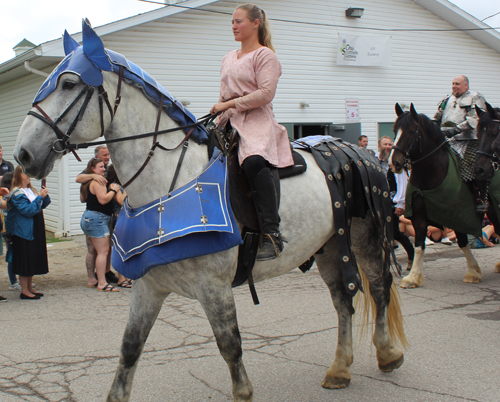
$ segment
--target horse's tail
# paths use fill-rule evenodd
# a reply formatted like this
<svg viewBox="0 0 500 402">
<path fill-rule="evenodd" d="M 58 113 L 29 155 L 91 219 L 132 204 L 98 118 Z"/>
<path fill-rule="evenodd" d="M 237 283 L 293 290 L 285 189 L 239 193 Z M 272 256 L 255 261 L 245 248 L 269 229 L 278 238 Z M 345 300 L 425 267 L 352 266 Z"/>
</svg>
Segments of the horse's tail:
<svg viewBox="0 0 500 402">
<path fill-rule="evenodd" d="M 376 317 L 376 306 L 374 300 L 371 296 L 368 279 L 362 269 L 358 266 L 362 281 L 364 293 L 358 292 L 354 300 L 355 309 L 357 313 L 361 315 L 361 319 L 360 340 L 366 336 L 367 329 L 371 326 L 372 335 L 374 331 L 374 325 Z M 393 341 L 398 342 L 405 349 L 409 346 L 404 329 L 404 322 L 401 310 L 401 303 L 399 293 L 393 281 L 390 291 L 390 301 L 387 310 L 387 314 L 388 328 L 390 336 Z"/>
</svg>

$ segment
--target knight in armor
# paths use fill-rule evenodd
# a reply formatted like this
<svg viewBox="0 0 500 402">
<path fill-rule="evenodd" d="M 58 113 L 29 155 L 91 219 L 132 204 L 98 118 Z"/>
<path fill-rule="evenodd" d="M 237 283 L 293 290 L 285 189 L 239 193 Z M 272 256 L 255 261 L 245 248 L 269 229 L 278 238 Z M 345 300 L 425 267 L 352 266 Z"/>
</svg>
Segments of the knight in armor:
<svg viewBox="0 0 500 402">
<path fill-rule="evenodd" d="M 438 110 L 433 119 L 440 125 L 441 129 L 447 138 L 451 148 L 458 157 L 459 161 L 462 180 L 466 182 L 472 182 L 477 194 L 477 199 L 476 212 L 483 214 L 486 212 L 488 206 L 487 195 L 489 182 L 475 179 L 474 174 L 473 167 L 478 146 L 477 133 L 476 131 L 478 120 L 475 108 L 476 105 L 484 110 L 486 100 L 479 92 L 473 92 L 469 90 L 469 81 L 467 77 L 463 75 L 459 75 L 452 81 L 452 94 L 445 97 L 438 105 Z"/>
<path fill-rule="evenodd" d="M 272 104 L 281 72 L 281 65 L 272 47 L 270 31 L 265 12 L 255 5 L 245 4 L 237 7 L 233 14 L 232 29 L 235 40 L 241 43 L 241 48 L 230 52 L 223 59 L 221 69 L 220 101 L 212 107 L 211 114 L 221 113 L 217 121 L 218 127 L 225 127 L 229 120 L 232 128 L 237 130 L 240 136 L 238 154 L 239 161 L 250 184 L 261 226 L 262 237 L 261 246 L 256 259 L 262 261 L 276 258 L 283 249 L 283 239 L 279 230 L 280 218 L 278 211 L 278 197 L 274 180 L 278 178 L 276 169 L 293 165 L 293 159 L 286 129 L 275 120 Z"/>
</svg>

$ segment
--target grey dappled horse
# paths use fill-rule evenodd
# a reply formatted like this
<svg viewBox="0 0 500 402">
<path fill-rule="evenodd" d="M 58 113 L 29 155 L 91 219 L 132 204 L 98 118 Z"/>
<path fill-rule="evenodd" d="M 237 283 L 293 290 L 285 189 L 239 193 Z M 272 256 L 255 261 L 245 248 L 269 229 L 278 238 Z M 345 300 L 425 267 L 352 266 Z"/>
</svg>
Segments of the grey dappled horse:
<svg viewBox="0 0 500 402">
<path fill-rule="evenodd" d="M 171 292 L 199 300 L 212 327 L 220 352 L 229 367 L 235 401 L 252 401 L 253 389 L 242 360 L 242 348 L 231 284 L 236 271 L 238 251 L 237 247 L 225 251 L 153 268 L 133 285 L 129 320 L 123 338 L 118 368 L 107 401 L 128 401 L 137 364 L 147 338 L 165 299 Z M 335 230 L 331 200 L 323 172 L 317 166 L 311 154 L 302 152 L 308 166 L 306 173 L 281 181 L 281 231 L 288 241 L 283 253 L 275 260 L 255 263 L 253 274 L 256 282 L 283 274 L 300 265 L 323 246 L 324 253 L 315 257 L 322 278 L 328 287 L 338 315 L 338 342 L 333 364 L 327 371 L 322 386 L 329 388 L 343 388 L 349 385 L 351 377 L 349 369 L 353 359 L 352 336 L 352 298 L 346 294 L 342 278 L 339 253 L 334 235 Z M 125 83 L 121 86 L 121 101 L 114 114 L 111 108 L 99 106 L 98 91 L 94 91 L 86 101 L 83 97 L 73 102 L 87 85 L 80 75 L 66 71 L 60 75 L 54 91 L 36 105 L 41 109 L 30 109 L 35 113 L 42 113 L 53 121 L 67 110 L 57 123 L 57 129 L 65 134 L 72 125 L 70 143 L 88 142 L 99 137 L 103 130 L 106 141 L 118 139 L 128 135 L 152 131 L 159 107 L 149 101 L 140 89 Z M 391 298 L 392 275 L 383 266 L 382 241 L 371 217 L 352 219 L 352 247 L 359 265 L 366 275 L 370 285 L 364 284 L 365 292 L 370 291 L 376 307 L 376 316 L 373 342 L 376 347 L 379 369 L 389 372 L 403 364 L 403 352 L 395 343 L 395 337 L 405 344 L 400 311 L 396 296 Z M 53 145 L 57 137 L 50 121 L 28 115 L 20 129 L 15 150 L 15 157 L 28 175 L 38 178 L 46 177 L 51 171 L 55 161 L 64 154 L 58 152 L 60 144 Z M 158 151 L 140 174 L 127 188 L 129 206 L 141 206 L 167 194 L 181 152 L 179 148 L 170 152 Z M 151 146 L 151 137 L 130 141 L 109 143 L 109 148 L 120 182 L 125 183 L 137 173 L 147 156 Z M 191 141 L 178 176 L 176 189 L 200 174 L 208 163 L 207 146 Z M 119 77 L 115 72 L 102 71 L 102 87 L 111 99 L 116 99 Z M 172 148 L 181 143 L 185 135 L 181 130 L 157 137 L 166 148 Z M 177 127 L 176 123 L 163 112 L 158 130 Z M 88 28 L 83 30 L 83 52 L 87 41 L 101 40 Z M 106 58 L 103 48 L 99 56 Z M 91 60 L 96 55 L 91 55 L 85 55 Z"/>
</svg>

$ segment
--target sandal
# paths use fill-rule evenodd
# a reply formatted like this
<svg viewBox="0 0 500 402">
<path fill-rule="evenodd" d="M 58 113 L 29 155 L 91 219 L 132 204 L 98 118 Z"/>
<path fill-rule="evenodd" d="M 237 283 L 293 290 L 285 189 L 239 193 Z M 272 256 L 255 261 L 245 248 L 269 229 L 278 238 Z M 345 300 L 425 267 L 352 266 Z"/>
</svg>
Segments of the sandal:
<svg viewBox="0 0 500 402">
<path fill-rule="evenodd" d="M 97 288 L 98 291 L 103 292 L 117 292 L 120 290 L 116 288 L 110 285 L 111 284 L 106 284 L 106 286 L 105 287 L 101 289 Z"/>
<path fill-rule="evenodd" d="M 126 288 L 132 288 L 132 281 L 130 280 L 124 280 L 123 282 L 119 283 L 117 283 L 118 288 L 119 287 Z"/>
</svg>

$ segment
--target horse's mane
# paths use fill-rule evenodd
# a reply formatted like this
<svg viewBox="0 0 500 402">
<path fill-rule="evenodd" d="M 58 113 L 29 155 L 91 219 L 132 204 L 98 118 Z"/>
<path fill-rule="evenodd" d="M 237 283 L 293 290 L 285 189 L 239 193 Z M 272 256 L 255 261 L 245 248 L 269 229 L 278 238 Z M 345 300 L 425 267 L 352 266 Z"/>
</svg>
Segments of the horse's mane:
<svg viewBox="0 0 500 402">
<path fill-rule="evenodd" d="M 431 119 L 424 114 L 418 114 L 418 119 L 419 131 L 428 133 L 431 137 L 439 139 L 444 141 L 444 135 L 436 121 Z M 401 129 L 406 130 L 404 129 L 410 130 L 415 128 L 415 120 L 411 113 L 408 111 L 403 114 L 404 115 L 399 116 L 395 123 L 394 127 L 394 131 L 397 132 Z"/>
<path fill-rule="evenodd" d="M 482 114 L 478 124 L 478 131 L 482 131 L 489 126 L 493 119 L 492 118 L 488 112 L 486 112 Z M 498 107 L 497 107 L 492 109 L 495 111 L 495 118 L 500 121 L 500 108 Z"/>
</svg>

